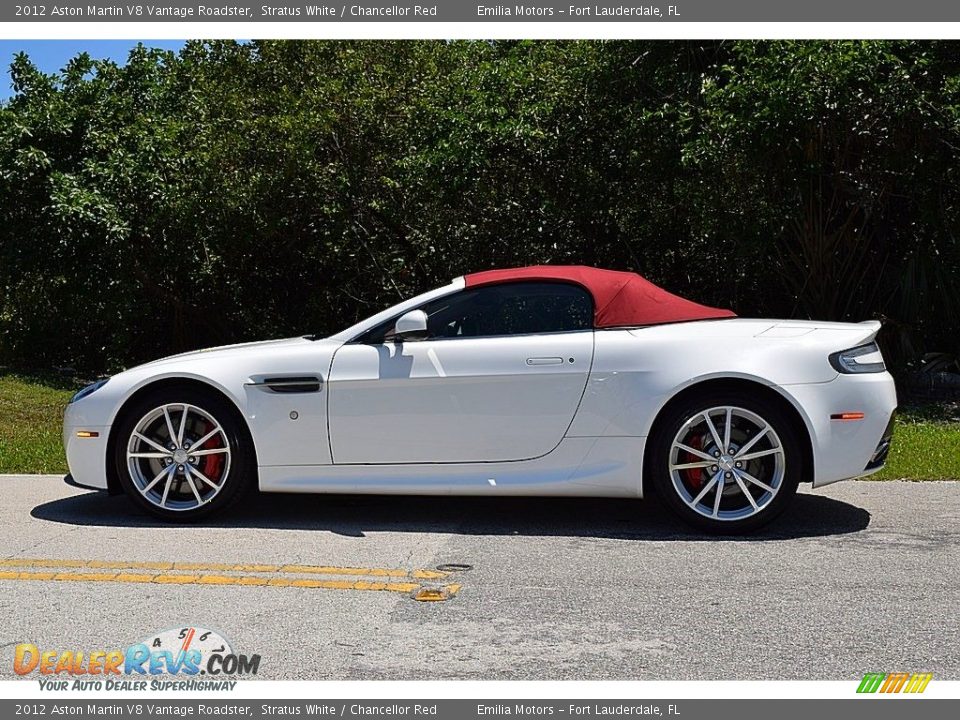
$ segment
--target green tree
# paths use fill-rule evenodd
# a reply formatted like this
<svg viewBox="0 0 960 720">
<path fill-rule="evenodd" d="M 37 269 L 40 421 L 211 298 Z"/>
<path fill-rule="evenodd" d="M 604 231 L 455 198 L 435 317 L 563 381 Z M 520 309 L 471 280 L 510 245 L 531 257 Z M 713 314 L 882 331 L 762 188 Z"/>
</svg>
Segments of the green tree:
<svg viewBox="0 0 960 720">
<path fill-rule="evenodd" d="M 44 75 L 22 54 L 10 66 L 16 94 L 0 107 L 0 361 L 22 366 L 75 365 L 86 370 L 110 370 L 174 351 L 257 338 L 336 330 L 399 299 L 474 269 L 532 263 L 581 263 L 634 270 L 694 300 L 734 307 L 739 313 L 855 320 L 884 314 L 903 361 L 929 349 L 956 349 L 960 247 L 956 239 L 960 65 L 955 42 L 799 42 L 527 41 L 467 42 L 191 41 L 177 54 L 137 47 L 122 66 L 80 55 L 55 75 Z"/>
</svg>

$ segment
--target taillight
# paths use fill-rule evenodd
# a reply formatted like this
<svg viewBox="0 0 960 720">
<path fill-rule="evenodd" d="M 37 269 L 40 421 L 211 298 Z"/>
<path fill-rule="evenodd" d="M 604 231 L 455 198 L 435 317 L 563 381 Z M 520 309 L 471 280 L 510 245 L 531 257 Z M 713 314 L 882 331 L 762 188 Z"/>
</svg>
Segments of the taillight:
<svg viewBox="0 0 960 720">
<path fill-rule="evenodd" d="M 829 358 L 830 363 L 838 372 L 847 374 L 884 372 L 886 368 L 881 352 L 875 341 L 866 344 L 831 354 Z"/>
</svg>

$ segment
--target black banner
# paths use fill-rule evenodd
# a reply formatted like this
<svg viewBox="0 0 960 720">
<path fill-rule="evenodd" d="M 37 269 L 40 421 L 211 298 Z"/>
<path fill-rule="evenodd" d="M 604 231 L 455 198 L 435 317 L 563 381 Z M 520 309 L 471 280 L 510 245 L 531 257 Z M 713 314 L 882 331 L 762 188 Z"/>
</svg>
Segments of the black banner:
<svg viewBox="0 0 960 720">
<path fill-rule="evenodd" d="M 565 2 L 556 0 L 517 3 L 476 0 L 424 0 L 420 3 L 398 2 L 306 2 L 295 0 L 268 2 L 245 0 L 219 1 L 176 0 L 155 3 L 66 0 L 57 3 L 5 4 L 0 8 L 0 21 L 9 22 L 428 22 L 756 22 L 909 22 L 913 21 L 944 22 L 960 20 L 960 4 L 921 0 L 908 3 L 897 0 L 874 0 L 870 2 L 836 2 L 829 0 L 809 0 L 803 3 L 779 3 L 766 0 L 673 0 L 666 2 Z"/>
<path fill-rule="evenodd" d="M 0 717 L 90 717 L 137 718 L 146 717 L 209 718 L 241 717 L 246 718 L 304 717 L 360 719 L 490 720 L 494 718 L 604 720 L 622 720 L 626 718 L 674 718 L 685 720 L 808 720 L 819 717 L 873 720 L 899 720 L 908 715 L 913 720 L 931 720 L 957 716 L 960 711 L 960 700 L 939 700 L 871 697 L 845 700 L 775 700 L 771 699 L 675 700 L 428 700 L 161 700 L 145 699 L 0 701 Z"/>
</svg>

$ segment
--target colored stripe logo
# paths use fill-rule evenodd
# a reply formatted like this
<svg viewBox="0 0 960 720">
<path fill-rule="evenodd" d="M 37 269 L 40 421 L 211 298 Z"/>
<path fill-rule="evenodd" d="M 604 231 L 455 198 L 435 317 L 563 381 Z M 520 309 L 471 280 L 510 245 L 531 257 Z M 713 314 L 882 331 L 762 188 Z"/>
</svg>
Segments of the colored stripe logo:
<svg viewBox="0 0 960 720">
<path fill-rule="evenodd" d="M 863 678 L 856 692 L 861 693 L 909 693 L 914 694 L 923 693 L 932 678 L 932 673 L 914 673 L 896 672 L 894 673 L 867 673 Z"/>
</svg>

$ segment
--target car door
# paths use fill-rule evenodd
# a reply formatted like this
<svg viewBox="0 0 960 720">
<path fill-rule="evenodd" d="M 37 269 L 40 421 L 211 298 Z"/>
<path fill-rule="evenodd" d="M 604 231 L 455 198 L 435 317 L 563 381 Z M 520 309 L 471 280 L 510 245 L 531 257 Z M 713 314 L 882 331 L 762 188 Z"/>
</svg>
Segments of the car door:
<svg viewBox="0 0 960 720">
<path fill-rule="evenodd" d="M 329 383 L 329 434 L 334 464 L 371 464 L 497 462 L 521 460 L 546 455 L 559 444 L 574 417 L 584 392 L 593 357 L 592 299 L 581 287 L 558 282 L 523 282 L 468 289 L 431 302 L 422 308 L 428 316 L 428 338 L 393 342 L 389 336 L 392 320 L 353 342 L 344 345 L 334 354 Z"/>
</svg>

